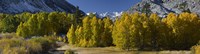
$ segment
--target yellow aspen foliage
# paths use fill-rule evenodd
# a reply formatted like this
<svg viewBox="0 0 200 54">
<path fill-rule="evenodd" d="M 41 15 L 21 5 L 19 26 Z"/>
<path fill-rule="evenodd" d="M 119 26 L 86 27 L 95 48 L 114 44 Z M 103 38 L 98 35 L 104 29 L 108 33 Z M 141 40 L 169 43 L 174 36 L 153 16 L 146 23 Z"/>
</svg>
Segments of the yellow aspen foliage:
<svg viewBox="0 0 200 54">
<path fill-rule="evenodd" d="M 196 44 L 200 39 L 199 33 L 200 31 L 200 20 L 198 16 L 196 14 L 192 13 L 183 13 L 179 14 L 169 13 L 166 18 L 162 18 L 158 16 L 159 15 L 153 13 L 149 16 L 143 13 L 137 13 L 137 12 L 133 14 L 124 13 L 118 18 L 113 22 L 109 17 L 106 17 L 102 19 L 100 19 L 94 16 L 87 16 L 83 18 L 82 24 L 73 27 L 74 31 L 73 32 L 71 27 L 71 30 L 70 28 L 67 35 L 69 39 L 68 38 L 70 45 L 72 41 L 74 44 L 71 45 L 73 45 L 83 47 L 96 47 L 109 46 L 113 44 L 118 48 L 125 50 L 132 50 L 136 49 L 141 50 L 159 50 L 164 49 L 169 50 L 173 49 L 176 50 L 180 50 L 182 49 L 187 50 L 192 46 Z M 74 35 L 73 36 L 73 37 L 70 36 Z"/>
<path fill-rule="evenodd" d="M 75 45 L 76 38 L 74 25 L 72 25 L 67 34 L 69 44 L 73 45 L 74 43 Z"/>
<path fill-rule="evenodd" d="M 96 18 L 96 16 L 92 17 L 90 17 L 86 16 L 85 18 L 84 16 L 83 22 L 82 20 L 83 24 L 76 27 L 78 28 L 74 31 L 72 31 L 76 34 L 72 37 L 74 37 L 73 39 L 75 44 L 71 44 L 73 45 L 81 47 L 92 47 L 103 46 L 107 46 L 112 45 L 111 31 L 112 29 L 111 24 L 112 26 L 111 20 L 107 18 L 104 20 Z M 72 39 L 73 38 L 69 36 L 73 35 L 71 33 L 71 29 L 69 30 L 67 35 L 70 37 L 68 37 L 69 39 L 69 43 L 73 41 L 71 41 Z"/>
<path fill-rule="evenodd" d="M 126 13 L 124 13 L 121 17 L 120 19 L 116 20 L 116 21 L 113 27 L 112 38 L 113 38 L 113 42 L 116 46 L 117 47 L 121 49 L 127 50 L 125 49 L 129 50 L 134 49 L 135 45 L 134 39 L 135 40 L 134 38 L 136 34 L 131 32 L 134 31 L 131 29 L 137 29 L 131 25 L 135 24 L 133 23 L 132 22 L 132 18 Z"/>
<path fill-rule="evenodd" d="M 191 47 L 191 46 L 196 44 L 199 40 L 200 39 L 199 35 L 196 34 L 199 34 L 200 30 L 199 32 L 199 25 L 198 27 L 199 23 L 198 22 L 199 18 L 194 14 L 186 13 L 182 13 L 177 16 L 174 15 L 176 14 L 172 14 L 172 13 L 168 15 L 165 21 L 165 23 L 166 23 L 168 27 L 172 29 L 173 30 L 169 32 L 172 32 L 171 38 L 172 40 L 167 43 L 171 44 L 171 49 L 187 49 Z M 171 41 L 176 41 L 174 42 Z"/>
<path fill-rule="evenodd" d="M 103 28 L 100 28 L 101 32 L 102 32 L 101 35 L 101 39 L 100 44 L 103 46 L 107 46 L 112 45 L 112 40 L 113 42 L 112 37 L 112 23 L 111 19 L 107 17 L 108 18 L 104 18 L 102 23 L 104 23 L 100 26 Z"/>
</svg>

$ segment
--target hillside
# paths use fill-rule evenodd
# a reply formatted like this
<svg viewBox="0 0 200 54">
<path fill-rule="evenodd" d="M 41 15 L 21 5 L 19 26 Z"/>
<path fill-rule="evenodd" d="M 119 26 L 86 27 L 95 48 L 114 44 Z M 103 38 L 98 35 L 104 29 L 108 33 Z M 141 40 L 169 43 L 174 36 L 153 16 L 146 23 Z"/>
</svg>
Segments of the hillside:
<svg viewBox="0 0 200 54">
<path fill-rule="evenodd" d="M 61 12 L 74 13 L 76 11 L 76 7 L 69 3 L 65 0 L 0 0 L 0 13 L 17 14 L 15 13 L 29 12 L 33 13 L 40 12 L 52 12 L 56 11 Z"/>
<path fill-rule="evenodd" d="M 200 9 L 199 11 L 200 7 L 200 0 L 142 0 L 142 2 L 140 2 L 132 7 L 126 12 L 131 13 L 135 12 L 150 13 L 155 13 L 159 14 L 159 16 L 164 17 L 168 14 L 167 13 L 173 12 L 174 13 L 189 12 L 193 12 L 199 14 L 200 14 Z"/>
</svg>

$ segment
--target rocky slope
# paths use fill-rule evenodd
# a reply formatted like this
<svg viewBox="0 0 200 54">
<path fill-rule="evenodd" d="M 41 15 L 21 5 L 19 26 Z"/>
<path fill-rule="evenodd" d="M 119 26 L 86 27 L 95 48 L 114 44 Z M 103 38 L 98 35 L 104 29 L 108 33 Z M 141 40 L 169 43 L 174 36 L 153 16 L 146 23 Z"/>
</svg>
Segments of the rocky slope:
<svg viewBox="0 0 200 54">
<path fill-rule="evenodd" d="M 0 0 L 0 13 L 17 14 L 15 13 L 29 12 L 33 13 L 40 12 L 51 12 L 56 11 L 61 12 L 74 13 L 76 11 L 76 7 L 75 7 L 71 4 L 69 3 L 65 0 Z"/>
<path fill-rule="evenodd" d="M 126 12 L 132 13 L 135 12 L 151 13 L 156 13 L 160 15 L 158 16 L 164 17 L 168 14 L 167 13 L 173 12 L 174 13 L 189 12 L 191 12 L 195 13 L 200 14 L 200 9 L 199 11 L 200 7 L 200 0 L 142 0 L 142 2 L 139 2 L 139 3 L 135 5 Z"/>
</svg>

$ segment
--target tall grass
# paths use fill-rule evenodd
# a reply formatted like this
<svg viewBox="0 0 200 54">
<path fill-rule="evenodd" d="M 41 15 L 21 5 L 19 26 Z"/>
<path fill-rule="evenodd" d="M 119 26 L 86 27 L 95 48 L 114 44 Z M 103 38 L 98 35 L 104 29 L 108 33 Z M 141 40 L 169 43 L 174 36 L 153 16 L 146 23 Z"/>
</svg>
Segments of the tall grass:
<svg viewBox="0 0 200 54">
<path fill-rule="evenodd" d="M 55 44 L 57 40 L 58 39 L 53 36 L 38 37 L 27 39 L 26 39 L 19 37 L 13 37 L 16 35 L 12 34 L 3 34 L 1 39 L 0 40 L 0 52 L 1 52 L 0 54 L 40 54 L 47 53 L 49 49 L 53 48 L 53 47 Z"/>
</svg>

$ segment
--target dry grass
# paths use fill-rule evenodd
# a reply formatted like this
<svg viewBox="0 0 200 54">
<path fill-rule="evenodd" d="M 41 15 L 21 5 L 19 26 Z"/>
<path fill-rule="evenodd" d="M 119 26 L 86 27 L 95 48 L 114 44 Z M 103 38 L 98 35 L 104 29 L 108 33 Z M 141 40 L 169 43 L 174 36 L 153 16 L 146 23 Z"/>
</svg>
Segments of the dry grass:
<svg viewBox="0 0 200 54">
<path fill-rule="evenodd" d="M 120 50 L 114 47 L 101 47 L 97 48 L 99 47 L 95 48 L 84 48 L 74 47 L 66 45 L 62 47 L 57 49 L 58 50 L 65 50 L 70 49 L 74 51 L 75 53 L 80 54 L 191 54 L 191 52 L 189 51 L 126 51 Z"/>
</svg>

